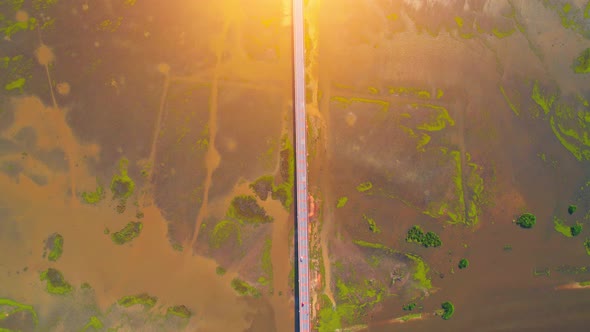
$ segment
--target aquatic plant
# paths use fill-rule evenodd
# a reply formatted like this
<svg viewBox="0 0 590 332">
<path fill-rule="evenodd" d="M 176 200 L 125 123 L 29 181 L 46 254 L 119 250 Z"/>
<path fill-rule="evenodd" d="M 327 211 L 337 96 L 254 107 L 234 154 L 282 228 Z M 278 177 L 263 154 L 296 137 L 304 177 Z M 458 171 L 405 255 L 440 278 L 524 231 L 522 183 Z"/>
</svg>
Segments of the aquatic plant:
<svg viewBox="0 0 590 332">
<path fill-rule="evenodd" d="M 425 263 L 421 257 L 417 255 L 409 253 L 406 253 L 406 257 L 410 259 L 415 263 L 414 272 L 412 276 L 414 280 L 418 282 L 424 289 L 428 290 L 432 288 L 431 280 L 428 274 L 430 270 L 429 266 Z"/>
<path fill-rule="evenodd" d="M 444 320 L 447 320 L 451 318 L 454 313 L 454 306 L 451 302 L 447 301 L 443 303 L 442 302 L 441 306 L 444 311 L 443 312 L 441 316 Z"/>
<path fill-rule="evenodd" d="M 369 227 L 369 230 L 374 233 L 380 233 L 381 231 L 377 226 L 375 221 L 373 218 L 366 216 L 368 215 L 363 215 L 363 217 L 367 223 Z"/>
<path fill-rule="evenodd" d="M 577 222 L 577 223 L 573 225 L 570 227 L 570 231 L 572 236 L 576 236 L 580 234 L 582 230 L 583 227 L 581 223 Z"/>
<path fill-rule="evenodd" d="M 358 192 L 365 192 L 371 189 L 372 189 L 373 185 L 372 182 L 368 181 L 366 182 L 364 182 L 358 185 L 356 188 Z"/>
<path fill-rule="evenodd" d="M 61 295 L 66 295 L 73 291 L 73 287 L 64 279 L 63 274 L 59 271 L 53 268 L 48 268 L 47 270 L 40 273 L 40 281 L 46 281 L 46 291 L 52 294 Z"/>
<path fill-rule="evenodd" d="M 184 305 L 180 305 L 178 306 L 174 306 L 168 307 L 167 311 L 167 315 L 172 315 L 177 316 L 183 318 L 189 318 L 193 315 L 190 309 Z"/>
<path fill-rule="evenodd" d="M 585 248 L 588 255 L 590 255 L 590 238 L 586 238 L 583 244 Z"/>
<path fill-rule="evenodd" d="M 240 227 L 238 223 L 234 221 L 230 220 L 222 220 L 216 224 L 211 233 L 210 240 L 210 246 L 215 249 L 220 247 L 235 231 L 236 234 L 236 242 L 240 245 L 242 244 Z"/>
<path fill-rule="evenodd" d="M 520 226 L 522 228 L 529 229 L 533 227 L 535 225 L 536 221 L 536 216 L 530 213 L 525 213 L 518 217 L 516 224 Z"/>
<path fill-rule="evenodd" d="M 242 222 L 257 224 L 265 223 L 269 223 L 273 221 L 273 217 L 268 215 L 267 214 L 264 208 L 261 207 L 253 196 L 245 195 L 241 195 L 233 198 L 227 213 L 227 217 L 233 218 Z"/>
<path fill-rule="evenodd" d="M 337 202 L 336 206 L 337 208 L 341 208 L 345 206 L 348 201 L 348 197 L 344 196 L 345 197 L 340 197 Z"/>
<path fill-rule="evenodd" d="M 459 261 L 458 265 L 459 269 L 464 269 L 468 267 L 469 265 L 469 261 L 467 259 L 463 258 Z"/>
<path fill-rule="evenodd" d="M 124 228 L 117 232 L 111 234 L 111 238 L 113 242 L 119 245 L 122 245 L 131 241 L 139 236 L 144 225 L 140 222 L 129 222 Z"/>
<path fill-rule="evenodd" d="M 49 237 L 48 241 L 48 245 L 50 250 L 48 256 L 48 260 L 56 262 L 61 256 L 63 252 L 63 246 L 64 240 L 62 235 L 57 233 L 56 233 Z"/>
<path fill-rule="evenodd" d="M 216 274 L 222 276 L 220 275 L 224 275 L 226 273 L 226 269 L 220 266 L 217 266 L 216 269 Z"/>
</svg>

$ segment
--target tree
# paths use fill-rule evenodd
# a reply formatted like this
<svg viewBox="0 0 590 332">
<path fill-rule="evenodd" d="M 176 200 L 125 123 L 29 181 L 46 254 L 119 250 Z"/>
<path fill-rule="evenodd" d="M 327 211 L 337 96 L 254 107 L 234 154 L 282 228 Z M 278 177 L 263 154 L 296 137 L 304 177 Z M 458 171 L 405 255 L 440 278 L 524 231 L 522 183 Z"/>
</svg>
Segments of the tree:
<svg viewBox="0 0 590 332">
<path fill-rule="evenodd" d="M 441 306 L 444 311 L 442 315 L 443 320 L 447 320 L 451 318 L 454 312 L 454 305 L 450 302 L 449 301 L 442 303 Z"/>
<path fill-rule="evenodd" d="M 531 228 L 535 225 L 536 221 L 536 216 L 530 213 L 524 213 L 517 219 L 516 224 L 520 226 L 522 228 L 530 229 Z"/>
<path fill-rule="evenodd" d="M 460 268 L 458 269 L 464 269 L 468 267 L 469 265 L 469 261 L 467 259 L 463 258 L 459 261 L 458 267 Z"/>
<path fill-rule="evenodd" d="M 437 234 L 433 232 L 427 232 L 424 237 L 423 243 L 424 247 L 438 247 L 442 245 L 442 242 Z"/>
<path fill-rule="evenodd" d="M 413 227 L 408 230 L 406 240 L 408 242 L 413 242 L 422 243 L 424 239 L 424 234 L 422 230 L 419 225 L 414 225 Z"/>
<path fill-rule="evenodd" d="M 568 209 L 568 213 L 571 215 L 576 211 L 577 207 L 576 205 L 569 205 Z"/>
<path fill-rule="evenodd" d="M 582 230 L 583 227 L 581 223 L 577 222 L 577 223 L 570 227 L 570 231 L 572 236 L 576 236 L 580 234 Z"/>
</svg>

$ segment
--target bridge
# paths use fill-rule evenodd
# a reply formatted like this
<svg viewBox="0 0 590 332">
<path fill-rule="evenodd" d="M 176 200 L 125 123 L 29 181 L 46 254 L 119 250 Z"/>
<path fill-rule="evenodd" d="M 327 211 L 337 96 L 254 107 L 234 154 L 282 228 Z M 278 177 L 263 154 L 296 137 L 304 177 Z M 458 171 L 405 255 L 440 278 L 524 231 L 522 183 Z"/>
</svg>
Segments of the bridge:
<svg viewBox="0 0 590 332">
<path fill-rule="evenodd" d="M 295 143 L 295 173 L 296 179 L 295 183 L 296 197 L 296 227 L 295 232 L 297 240 L 295 246 L 297 278 L 296 283 L 296 296 L 297 316 L 295 322 L 296 326 L 295 330 L 303 332 L 311 331 L 310 317 L 309 282 L 308 213 L 307 163 L 306 138 L 305 78 L 303 10 L 303 0 L 292 0 L 293 53 L 294 101 Z"/>
</svg>

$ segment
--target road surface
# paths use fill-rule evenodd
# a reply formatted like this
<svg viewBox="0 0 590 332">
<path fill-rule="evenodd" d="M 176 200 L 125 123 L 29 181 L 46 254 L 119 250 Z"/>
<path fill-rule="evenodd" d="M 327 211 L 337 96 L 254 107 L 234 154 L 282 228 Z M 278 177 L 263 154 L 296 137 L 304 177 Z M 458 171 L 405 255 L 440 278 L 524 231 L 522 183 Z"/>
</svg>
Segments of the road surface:
<svg viewBox="0 0 590 332">
<path fill-rule="evenodd" d="M 306 133 L 305 88 L 305 79 L 303 11 L 303 0 L 292 0 L 293 7 L 292 16 L 293 20 L 294 74 L 294 100 L 295 134 L 295 173 L 296 207 L 297 235 L 296 258 L 298 275 L 297 286 L 298 291 L 296 304 L 298 309 L 297 331 L 305 332 L 310 331 L 309 285 L 308 211 Z"/>
</svg>

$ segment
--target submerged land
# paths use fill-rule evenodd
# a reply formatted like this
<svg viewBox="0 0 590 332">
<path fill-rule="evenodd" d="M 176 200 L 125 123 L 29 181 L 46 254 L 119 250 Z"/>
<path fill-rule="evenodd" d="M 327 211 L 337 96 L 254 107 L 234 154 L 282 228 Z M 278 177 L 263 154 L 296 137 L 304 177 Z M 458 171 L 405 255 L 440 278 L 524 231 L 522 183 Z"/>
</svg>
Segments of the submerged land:
<svg viewBox="0 0 590 332">
<path fill-rule="evenodd" d="M 292 122 L 291 50 L 288 1 L 261 1 L 260 7 L 244 1 L 186 1 L 162 6 L 160 1 L 108 0 L 84 3 L 71 0 L 0 1 L 0 258 L 0 329 L 30 331 L 290 331 L 294 325 L 294 164 Z M 581 330 L 587 323 L 590 228 L 588 123 L 590 119 L 589 89 L 590 1 L 325 1 L 305 1 L 307 99 L 310 194 L 310 262 L 313 328 L 318 331 L 401 331 Z M 564 308 L 557 317 L 551 309 Z"/>
</svg>

